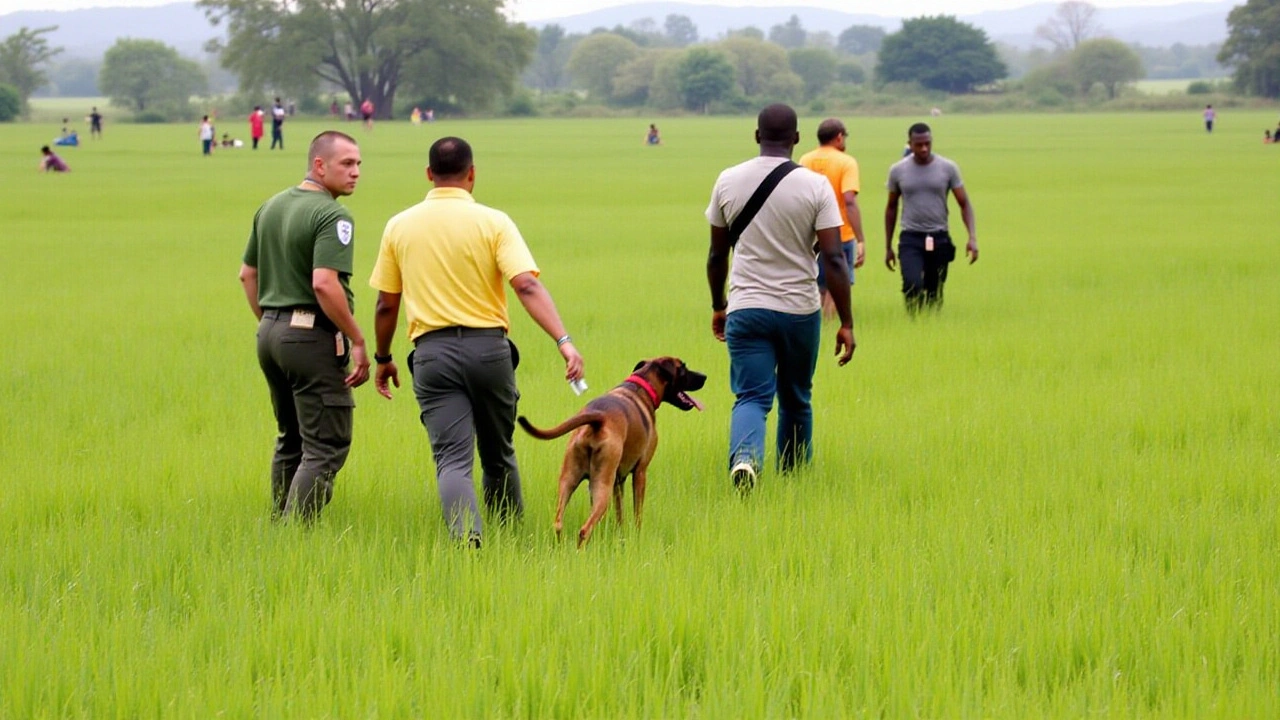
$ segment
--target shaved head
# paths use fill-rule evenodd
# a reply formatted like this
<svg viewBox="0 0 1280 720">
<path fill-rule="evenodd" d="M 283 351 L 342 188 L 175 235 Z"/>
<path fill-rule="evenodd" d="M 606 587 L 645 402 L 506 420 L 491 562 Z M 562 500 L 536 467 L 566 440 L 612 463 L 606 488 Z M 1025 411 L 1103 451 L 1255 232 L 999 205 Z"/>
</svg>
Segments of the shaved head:
<svg viewBox="0 0 1280 720">
<path fill-rule="evenodd" d="M 758 114 L 757 127 L 760 142 L 767 143 L 785 144 L 793 142 L 797 133 L 798 123 L 796 112 L 790 106 L 783 104 L 773 104 L 766 107 Z"/>
<path fill-rule="evenodd" d="M 321 133 L 314 138 L 309 146 L 308 157 L 308 166 L 312 166 L 317 158 L 327 158 L 332 155 L 336 144 L 340 141 L 346 141 L 354 145 L 358 144 L 354 138 L 342 132 L 329 130 Z"/>
</svg>

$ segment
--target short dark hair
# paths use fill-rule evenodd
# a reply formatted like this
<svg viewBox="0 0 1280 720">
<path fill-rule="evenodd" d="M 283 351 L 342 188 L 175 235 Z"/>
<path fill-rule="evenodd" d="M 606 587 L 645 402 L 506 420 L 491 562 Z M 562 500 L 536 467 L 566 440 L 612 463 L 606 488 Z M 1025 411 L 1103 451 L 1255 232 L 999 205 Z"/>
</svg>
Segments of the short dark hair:
<svg viewBox="0 0 1280 720">
<path fill-rule="evenodd" d="M 46 145 L 42 146 L 41 151 L 44 154 L 49 154 L 52 152 L 49 146 Z"/>
<path fill-rule="evenodd" d="M 842 134 L 848 135 L 843 122 L 836 118 L 828 118 L 820 123 L 817 130 L 817 139 L 820 145 L 825 145 L 833 141 Z"/>
<path fill-rule="evenodd" d="M 451 136 L 447 136 L 439 139 L 432 144 L 429 150 L 429 167 L 434 177 L 445 179 L 457 179 L 467 174 L 473 165 L 473 155 L 471 146 L 463 139 Z"/>
<path fill-rule="evenodd" d="M 922 134 L 931 134 L 931 129 L 927 123 L 919 122 L 910 126 L 908 133 L 908 138 L 913 135 Z"/>
<path fill-rule="evenodd" d="M 320 133 L 314 137 L 310 144 L 308 152 L 308 168 L 312 165 L 317 157 L 327 156 L 331 152 L 335 143 L 340 140 L 348 141 L 354 145 L 359 145 L 353 137 L 340 131 L 328 130 Z"/>
<path fill-rule="evenodd" d="M 778 103 L 767 106 L 759 114 L 757 120 L 757 131 L 762 142 L 786 143 L 794 140 L 798 125 L 797 115 L 794 109 L 785 104 Z"/>
</svg>

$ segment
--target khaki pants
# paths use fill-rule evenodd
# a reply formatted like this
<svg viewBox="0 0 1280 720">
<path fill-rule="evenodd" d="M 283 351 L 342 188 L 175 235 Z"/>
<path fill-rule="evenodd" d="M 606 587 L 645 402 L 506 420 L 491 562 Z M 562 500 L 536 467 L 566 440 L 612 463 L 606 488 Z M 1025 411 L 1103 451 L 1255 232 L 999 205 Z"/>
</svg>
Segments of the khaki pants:
<svg viewBox="0 0 1280 720">
<path fill-rule="evenodd" d="M 296 515 L 313 519 L 331 499 L 335 477 L 345 463 L 351 444 L 354 401 L 351 391 L 344 384 L 348 348 L 322 314 L 316 313 L 314 327 L 295 327 L 292 310 L 265 309 L 256 335 L 259 362 L 269 387 L 278 430 L 271 470 L 271 483 L 274 512 L 284 516 Z"/>
</svg>

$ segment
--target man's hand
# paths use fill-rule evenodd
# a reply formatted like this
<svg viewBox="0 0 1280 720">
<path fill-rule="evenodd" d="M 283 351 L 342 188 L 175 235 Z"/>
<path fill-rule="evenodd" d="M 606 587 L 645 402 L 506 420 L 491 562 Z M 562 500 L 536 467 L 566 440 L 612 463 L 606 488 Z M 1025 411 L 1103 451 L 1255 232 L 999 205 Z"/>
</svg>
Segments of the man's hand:
<svg viewBox="0 0 1280 720">
<path fill-rule="evenodd" d="M 584 377 L 583 366 L 583 359 L 572 342 L 567 342 L 557 348 L 564 359 L 566 364 L 566 381 L 574 381 L 580 380 Z"/>
<path fill-rule="evenodd" d="M 723 309 L 719 311 L 713 311 L 711 326 L 714 337 L 719 341 L 725 342 L 725 330 L 727 314 Z"/>
<path fill-rule="evenodd" d="M 854 268 L 860 268 L 864 265 L 865 259 L 865 242 L 859 241 L 855 243 Z"/>
<path fill-rule="evenodd" d="M 345 379 L 345 386 L 352 388 L 358 387 L 368 381 L 370 363 L 365 344 L 362 342 L 357 344 L 353 343 L 351 347 L 351 360 L 352 368 L 351 372 Z"/>
<path fill-rule="evenodd" d="M 891 245 L 887 245 L 885 253 L 885 265 L 890 271 L 894 271 L 896 268 L 896 256 Z"/>
<path fill-rule="evenodd" d="M 976 239 L 970 238 L 966 246 L 966 254 L 969 258 L 969 263 L 972 264 L 978 260 L 979 253 Z"/>
<path fill-rule="evenodd" d="M 391 399 L 392 397 L 388 381 L 398 389 L 400 386 L 397 367 L 394 362 L 377 364 L 375 371 L 375 387 L 378 393 L 387 399 Z"/>
<path fill-rule="evenodd" d="M 842 327 L 837 331 L 835 355 L 839 356 L 838 363 L 839 366 L 844 366 L 850 361 L 856 347 L 856 343 L 851 327 Z"/>
</svg>

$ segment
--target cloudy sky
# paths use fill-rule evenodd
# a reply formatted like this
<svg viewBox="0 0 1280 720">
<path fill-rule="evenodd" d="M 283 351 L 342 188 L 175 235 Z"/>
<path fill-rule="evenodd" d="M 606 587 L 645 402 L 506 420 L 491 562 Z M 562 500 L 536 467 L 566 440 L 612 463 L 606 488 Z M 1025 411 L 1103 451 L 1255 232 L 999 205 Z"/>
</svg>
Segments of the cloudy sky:
<svg viewBox="0 0 1280 720">
<path fill-rule="evenodd" d="M 1009 9 L 1047 2 L 1053 4 L 1054 0 L 916 0 L 906 7 L 900 9 L 876 0 L 694 0 L 689 4 L 705 4 L 729 6 L 797 6 L 820 7 L 849 12 L 892 16 L 908 12 L 913 15 L 946 13 L 963 15 L 990 10 Z M 515 19 L 530 21 L 576 14 L 606 7 L 630 4 L 639 0 L 507 0 Z M 173 0 L 0 0 L 0 14 L 23 10 L 65 10 L 98 6 L 151 6 L 165 4 Z M 1089 0 L 1097 7 L 1155 6 L 1175 4 L 1180 0 Z"/>
</svg>

